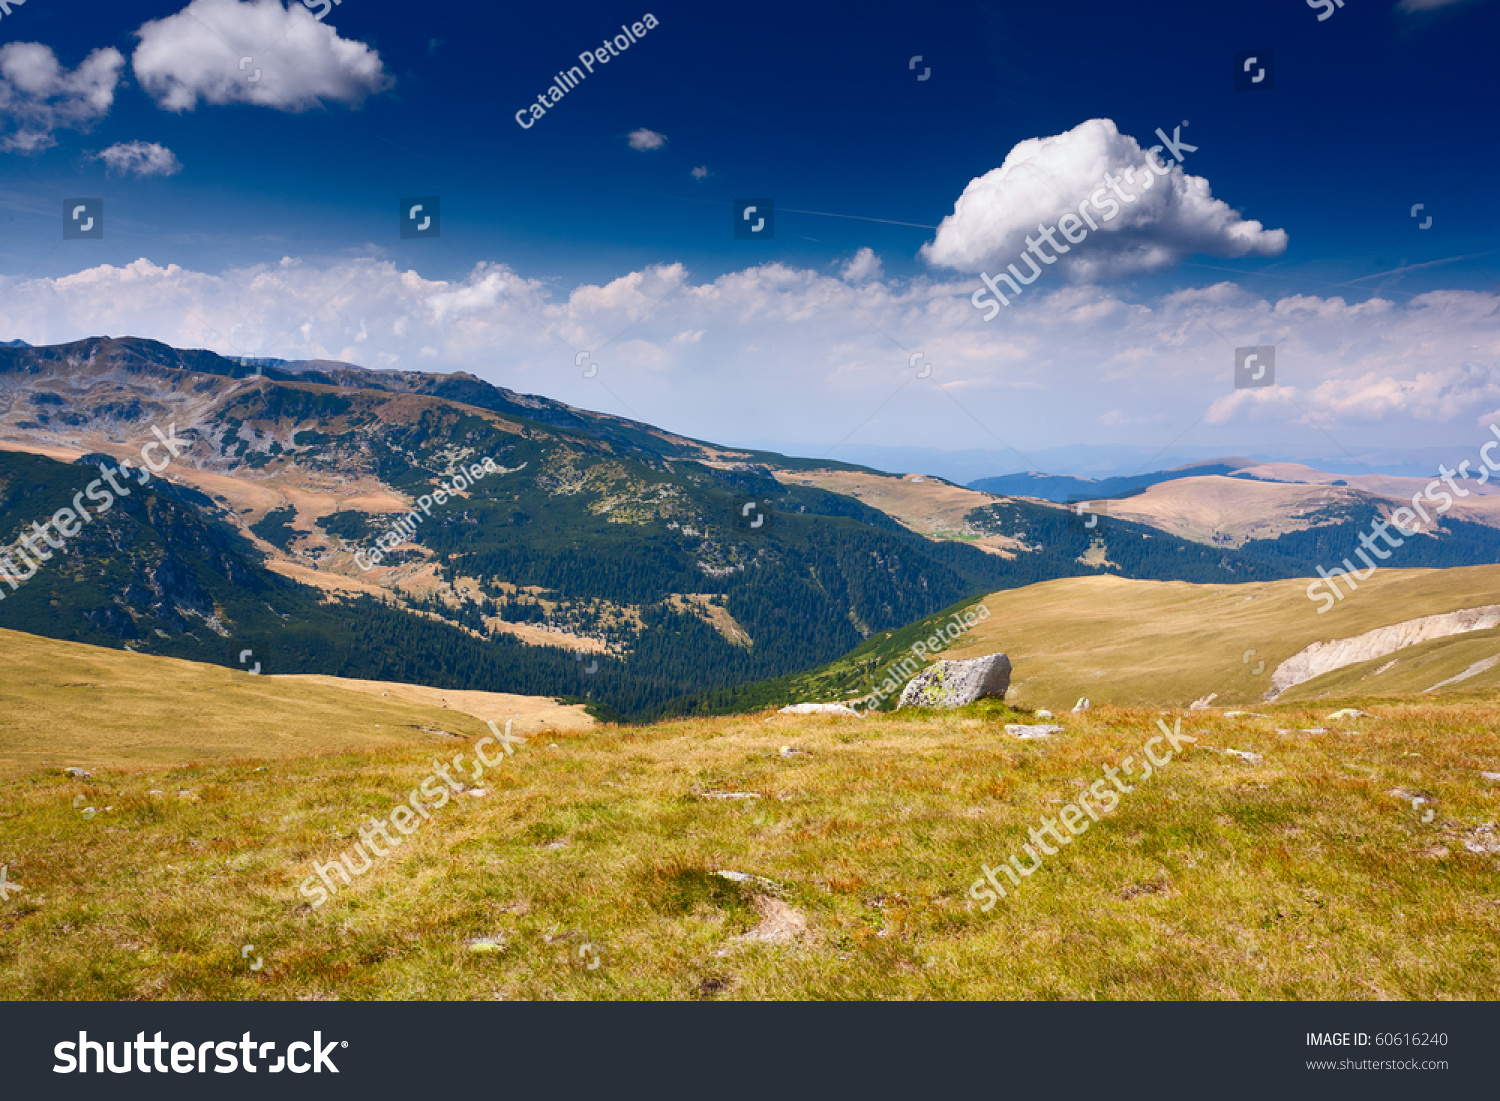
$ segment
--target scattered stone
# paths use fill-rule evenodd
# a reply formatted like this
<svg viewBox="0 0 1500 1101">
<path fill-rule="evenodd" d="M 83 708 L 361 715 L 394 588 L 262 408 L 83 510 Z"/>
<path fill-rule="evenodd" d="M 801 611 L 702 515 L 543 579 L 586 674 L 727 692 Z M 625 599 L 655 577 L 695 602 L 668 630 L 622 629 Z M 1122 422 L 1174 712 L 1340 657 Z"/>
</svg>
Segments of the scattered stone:
<svg viewBox="0 0 1500 1101">
<path fill-rule="evenodd" d="M 1008 734 L 1024 739 L 1035 739 L 1048 737 L 1055 733 L 1063 732 L 1064 728 L 1058 725 L 1048 725 L 1006 724 L 1005 729 Z"/>
<path fill-rule="evenodd" d="M 802 703 L 787 706 L 782 708 L 779 713 L 786 714 L 826 714 L 830 715 L 860 717 L 858 713 L 846 704 L 840 703 Z"/>
<path fill-rule="evenodd" d="M 962 707 L 984 698 L 1004 699 L 1010 681 L 1011 664 L 1007 655 L 1000 653 L 976 658 L 959 660 L 940 660 L 917 674 L 902 691 L 898 707 L 949 708 Z"/>
<path fill-rule="evenodd" d="M 1052 719 L 1054 716 L 1050 710 L 1042 709 L 1034 712 L 1034 717 L 1038 719 Z"/>
<path fill-rule="evenodd" d="M 1223 751 L 1228 755 L 1250 762 L 1257 762 L 1263 759 L 1262 755 L 1251 752 L 1234 749 L 1227 749 Z"/>
<path fill-rule="evenodd" d="M 704 792 L 700 793 L 702 798 L 741 800 L 760 799 L 761 795 L 754 793 L 732 792 Z"/>
<path fill-rule="evenodd" d="M 1482 778 L 1490 782 L 1500 782 L 1500 772 L 1493 772 L 1481 771 L 1479 774 Z"/>
<path fill-rule="evenodd" d="M 468 790 L 467 794 L 468 794 L 474 797 L 483 797 L 488 795 L 488 790 L 484 788 L 480 788 L 476 787 Z"/>
<path fill-rule="evenodd" d="M 1262 714 L 1245 711 L 1228 711 L 1223 713 L 1223 717 L 1228 718 L 1248 717 L 1265 718 L 1271 717 Z"/>
<path fill-rule="evenodd" d="M 1189 710 L 1205 710 L 1209 708 L 1213 700 L 1217 697 L 1218 693 L 1209 693 L 1209 694 L 1192 702 L 1189 706 Z"/>
<path fill-rule="evenodd" d="M 472 939 L 466 942 L 469 952 L 483 954 L 503 953 L 507 946 L 506 938 L 502 935 Z"/>
<path fill-rule="evenodd" d="M 1366 717 L 1374 717 L 1357 709 L 1351 708 L 1345 708 L 1330 714 L 1326 717 L 1331 720 L 1338 719 Z"/>
<path fill-rule="evenodd" d="M 1091 702 L 1086 696 L 1079 699 L 1072 709 L 1074 713 L 1087 711 L 1092 707 Z"/>
<path fill-rule="evenodd" d="M 780 756 L 784 758 L 788 758 L 799 755 L 807 755 L 807 751 L 789 745 L 785 745 L 780 747 L 778 751 Z"/>
<path fill-rule="evenodd" d="M 758 886 L 774 892 L 779 892 L 783 889 L 774 882 L 768 879 L 743 872 L 728 870 L 718 870 L 713 874 L 739 884 L 750 886 Z"/>
<path fill-rule="evenodd" d="M 1500 837 L 1496 837 L 1494 821 L 1477 826 L 1469 832 L 1470 836 L 1463 841 L 1464 848 L 1472 853 L 1480 855 L 1490 855 L 1500 853 Z"/>
<path fill-rule="evenodd" d="M 92 774 L 82 768 L 74 767 L 69 767 L 64 769 L 65 773 L 76 779 L 92 779 Z"/>
</svg>

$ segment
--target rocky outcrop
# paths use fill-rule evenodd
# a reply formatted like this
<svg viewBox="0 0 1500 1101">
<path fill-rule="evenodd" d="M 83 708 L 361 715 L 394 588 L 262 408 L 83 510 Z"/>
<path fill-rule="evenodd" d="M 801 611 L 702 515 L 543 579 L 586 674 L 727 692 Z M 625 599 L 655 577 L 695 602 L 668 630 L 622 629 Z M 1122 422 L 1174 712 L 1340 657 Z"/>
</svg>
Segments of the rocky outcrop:
<svg viewBox="0 0 1500 1101">
<path fill-rule="evenodd" d="M 898 707 L 955 708 L 965 706 L 985 697 L 1003 699 L 1009 686 L 1011 666 L 1008 656 L 1002 653 L 964 660 L 941 660 L 916 675 L 903 689 Z"/>
<path fill-rule="evenodd" d="M 1353 637 L 1313 643 L 1278 666 L 1272 674 L 1271 685 L 1264 698 L 1270 701 L 1294 686 L 1336 669 L 1386 656 L 1399 650 L 1429 640 L 1477 630 L 1485 630 L 1500 625 L 1500 605 L 1489 605 L 1422 617 L 1371 630 Z"/>
</svg>

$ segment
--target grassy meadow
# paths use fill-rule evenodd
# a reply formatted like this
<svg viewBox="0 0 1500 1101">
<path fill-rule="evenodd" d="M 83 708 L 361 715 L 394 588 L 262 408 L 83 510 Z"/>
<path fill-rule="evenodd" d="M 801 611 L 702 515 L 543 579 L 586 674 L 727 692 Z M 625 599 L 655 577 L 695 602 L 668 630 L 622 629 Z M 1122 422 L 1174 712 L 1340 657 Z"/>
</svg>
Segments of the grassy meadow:
<svg viewBox="0 0 1500 1101">
<path fill-rule="evenodd" d="M 1496 693 L 1485 689 L 1427 700 L 1365 699 L 1265 706 L 1252 715 L 1101 707 L 1061 718 L 1062 734 L 1022 741 L 1003 726 L 1030 718 L 992 702 L 958 712 L 879 714 L 864 720 L 765 713 L 535 736 L 391 852 L 317 909 L 297 889 L 317 861 L 331 861 L 433 771 L 434 745 L 406 744 L 108 771 L 77 780 L 49 766 L 0 781 L 0 861 L 23 890 L 0 903 L 0 989 L 10 999 L 959 999 L 1485 999 L 1500 996 L 1500 788 L 1481 773 L 1500 773 Z M 981 866 L 1020 853 L 1028 831 L 1129 755 L 1138 762 L 1134 791 L 986 914 L 968 894 Z M 1199 740 L 1148 780 L 1138 780 L 1142 748 L 1160 718 Z M 472 737 L 439 747 L 472 762 Z M 1370 713 L 1350 720 L 1328 717 L 1346 703 Z"/>
</svg>

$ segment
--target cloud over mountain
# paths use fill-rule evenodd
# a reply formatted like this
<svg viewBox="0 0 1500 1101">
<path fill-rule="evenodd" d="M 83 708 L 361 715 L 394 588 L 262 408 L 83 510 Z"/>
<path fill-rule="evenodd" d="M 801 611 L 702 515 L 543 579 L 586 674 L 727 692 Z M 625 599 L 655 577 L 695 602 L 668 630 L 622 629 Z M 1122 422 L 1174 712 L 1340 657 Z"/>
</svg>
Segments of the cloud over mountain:
<svg viewBox="0 0 1500 1101">
<path fill-rule="evenodd" d="M 1130 302 L 1104 287 L 1067 285 L 1015 304 L 1004 327 L 984 325 L 968 301 L 969 281 L 900 280 L 879 274 L 874 255 L 859 253 L 849 267 L 818 271 L 770 261 L 695 283 L 683 264 L 664 264 L 565 289 L 497 263 L 480 263 L 459 279 L 436 279 L 376 258 L 313 263 L 295 259 L 209 273 L 141 260 L 54 277 L 0 278 L 0 337 L 50 344 L 101 333 L 138 335 L 229 354 L 344 360 L 374 367 L 471 372 L 493 382 L 635 417 L 705 438 L 835 441 L 857 431 L 888 445 L 995 446 L 995 438 L 1022 448 L 1055 444 L 1058 420 L 1089 426 L 1092 441 L 1163 445 L 1198 424 L 1186 442 L 1270 447 L 1277 439 L 1327 450 L 1328 433 L 1349 449 L 1402 438 L 1414 446 L 1441 444 L 1464 433 L 1500 400 L 1500 296 L 1478 291 L 1431 291 L 1404 303 L 1302 294 L 1272 301 L 1228 282 Z M 1276 344 L 1278 388 L 1240 391 L 1232 387 L 1235 346 Z M 591 381 L 574 362 L 582 350 L 599 369 Z M 932 371 L 919 379 L 909 357 L 917 350 Z"/>
<path fill-rule="evenodd" d="M 1061 135 L 1023 140 L 1011 149 L 1001 166 L 971 181 L 920 256 L 930 264 L 971 273 L 1005 267 L 1027 249 L 1027 239 L 1103 191 L 1105 204 L 1113 202 L 1112 181 L 1133 199 L 1118 201 L 1119 213 L 1105 220 L 1095 208 L 1090 213 L 1101 222 L 1057 269 L 1074 281 L 1096 281 L 1173 267 L 1195 252 L 1221 257 L 1274 256 L 1286 250 L 1287 234 L 1242 218 L 1223 201 L 1213 198 L 1207 179 L 1187 174 L 1159 144 L 1151 159 L 1173 166 L 1164 176 L 1151 171 L 1145 149 L 1108 119 L 1091 119 Z"/>
</svg>

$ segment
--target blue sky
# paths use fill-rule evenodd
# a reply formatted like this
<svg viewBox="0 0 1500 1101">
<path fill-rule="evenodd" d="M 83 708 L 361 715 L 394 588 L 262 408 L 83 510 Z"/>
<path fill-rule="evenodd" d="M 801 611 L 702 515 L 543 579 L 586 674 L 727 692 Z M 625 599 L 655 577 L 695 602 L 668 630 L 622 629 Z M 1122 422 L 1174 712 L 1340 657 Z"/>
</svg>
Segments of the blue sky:
<svg viewBox="0 0 1500 1101">
<path fill-rule="evenodd" d="M 343 0 L 320 25 L 269 0 L 28 1 L 0 18 L 0 203 L 3 207 L 1 334 L 40 342 L 124 332 L 244 354 L 341 357 L 375 366 L 471 371 L 493 381 L 731 442 L 775 440 L 807 450 L 864 445 L 987 449 L 1168 444 L 1303 455 L 1442 444 L 1500 409 L 1496 209 L 1489 195 L 1497 161 L 1492 59 L 1500 2 L 1349 0 L 1325 19 L 1304 0 L 1123 5 L 869 4 L 817 13 L 800 4 L 494 5 Z M 1150 147 L 1157 126 L 1198 146 L 1178 169 L 1286 244 L 1241 256 L 1175 224 L 1157 227 L 1189 251 L 1142 269 L 1062 263 L 991 324 L 965 300 L 985 271 L 1015 257 L 1003 226 L 952 227 L 983 264 L 950 266 L 921 253 L 972 180 L 997 170 L 1018 142 L 1067 134 L 1095 118 Z M 565 67 L 650 11 L 659 24 L 523 129 L 513 119 Z M 1236 346 L 1275 343 L 1286 386 L 1235 393 L 1229 380 Z M 62 199 L 104 196 L 105 239 L 61 241 Z M 103 106 L 84 104 L 68 73 L 111 46 L 121 55 Z M 441 239 L 399 240 L 397 200 L 441 196 Z M 734 198 L 775 197 L 775 240 L 732 240 Z M 1234 90 L 1237 51 L 1275 50 L 1275 89 Z M 265 75 L 254 90 L 218 55 L 248 52 Z M 52 52 L 70 86 L 40 71 L 30 42 Z M 606 368 L 591 380 L 573 368 L 585 350 Z M 907 365 L 916 350 L 939 368 L 925 379 Z M 296 28 L 265 42 L 256 27 Z"/>
</svg>

